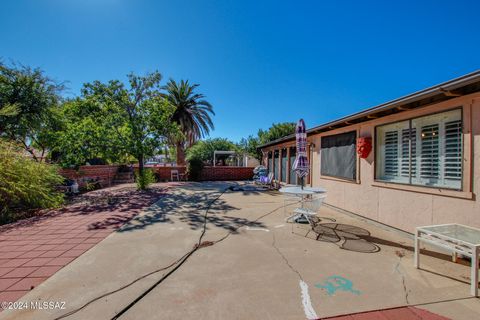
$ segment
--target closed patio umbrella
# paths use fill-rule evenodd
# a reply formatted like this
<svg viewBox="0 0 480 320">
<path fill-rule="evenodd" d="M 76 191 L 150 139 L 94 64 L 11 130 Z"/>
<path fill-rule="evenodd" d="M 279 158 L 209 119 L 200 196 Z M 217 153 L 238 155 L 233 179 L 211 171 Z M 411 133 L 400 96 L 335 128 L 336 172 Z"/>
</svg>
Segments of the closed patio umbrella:
<svg viewBox="0 0 480 320">
<path fill-rule="evenodd" d="M 307 157 L 307 137 L 305 123 L 303 119 L 301 119 L 297 122 L 296 129 L 296 158 L 293 164 L 292 168 L 295 172 L 298 177 L 301 178 L 301 187 L 303 190 L 304 182 L 304 177 L 308 175 L 309 171 L 309 163 Z"/>
</svg>

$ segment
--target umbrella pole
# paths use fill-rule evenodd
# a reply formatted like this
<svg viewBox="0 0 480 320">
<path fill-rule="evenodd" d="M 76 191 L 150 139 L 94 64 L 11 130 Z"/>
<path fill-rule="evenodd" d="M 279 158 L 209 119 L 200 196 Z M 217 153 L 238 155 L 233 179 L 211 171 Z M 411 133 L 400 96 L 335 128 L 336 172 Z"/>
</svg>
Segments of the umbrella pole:
<svg viewBox="0 0 480 320">
<path fill-rule="evenodd" d="M 302 175 L 301 182 L 301 188 L 303 191 L 304 185 L 304 178 Z"/>
</svg>

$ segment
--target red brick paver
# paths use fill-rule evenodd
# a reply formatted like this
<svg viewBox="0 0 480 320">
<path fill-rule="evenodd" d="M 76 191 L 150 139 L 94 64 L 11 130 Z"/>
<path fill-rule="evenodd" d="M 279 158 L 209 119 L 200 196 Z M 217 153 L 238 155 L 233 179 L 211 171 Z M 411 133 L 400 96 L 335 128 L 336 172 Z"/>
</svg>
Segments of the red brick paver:
<svg viewBox="0 0 480 320">
<path fill-rule="evenodd" d="M 418 319 L 427 320 L 449 320 L 449 318 L 444 317 L 425 310 L 414 307 L 403 307 L 399 308 L 396 308 L 366 312 L 339 316 L 335 317 L 323 318 L 323 320 L 388 320 L 420 320 Z"/>
<path fill-rule="evenodd" d="M 97 244 L 114 231 L 134 217 L 143 209 L 154 203 L 162 193 L 161 189 L 147 193 L 139 193 L 131 189 L 125 190 L 110 191 L 116 197 L 121 197 L 119 201 L 110 204 L 106 201 L 92 201 L 88 203 L 78 204 L 37 217 L 20 221 L 0 227 L 0 301 L 15 301 L 66 265 Z M 104 189 L 96 192 L 99 194 L 98 198 L 105 198 L 105 192 L 110 192 Z"/>
</svg>

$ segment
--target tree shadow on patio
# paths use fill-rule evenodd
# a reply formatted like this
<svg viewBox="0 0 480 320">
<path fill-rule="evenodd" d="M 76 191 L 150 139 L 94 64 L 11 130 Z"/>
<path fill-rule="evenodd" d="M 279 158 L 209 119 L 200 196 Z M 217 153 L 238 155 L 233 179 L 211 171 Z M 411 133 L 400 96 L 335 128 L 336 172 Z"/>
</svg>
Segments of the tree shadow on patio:
<svg viewBox="0 0 480 320">
<path fill-rule="evenodd" d="M 38 211 L 35 216 L 6 225 L 0 226 L 0 232 L 6 232 L 13 231 L 34 226 L 41 226 L 44 222 L 48 223 L 53 218 L 60 218 L 63 216 L 91 216 L 99 219 L 86 227 L 90 230 L 113 228 L 117 228 L 137 215 L 146 207 L 154 203 L 160 197 L 165 194 L 165 188 L 157 188 L 144 192 L 137 191 L 134 187 L 112 190 L 107 189 L 97 190 L 76 196 L 64 207 L 59 209 Z"/>
<path fill-rule="evenodd" d="M 144 229 L 149 226 L 158 223 L 175 223 L 173 217 L 177 217 L 179 222 L 187 224 L 191 230 L 197 230 L 203 228 L 205 221 L 205 211 L 208 210 L 206 221 L 206 226 L 207 230 L 211 226 L 224 229 L 235 233 L 239 226 L 248 226 L 263 227 L 262 223 L 249 220 L 245 218 L 229 216 L 225 213 L 239 209 L 230 205 L 224 200 L 219 197 L 221 192 L 201 192 L 189 193 L 180 190 L 162 198 L 154 205 L 147 209 L 144 214 L 129 221 L 117 231 L 122 232 Z"/>
</svg>

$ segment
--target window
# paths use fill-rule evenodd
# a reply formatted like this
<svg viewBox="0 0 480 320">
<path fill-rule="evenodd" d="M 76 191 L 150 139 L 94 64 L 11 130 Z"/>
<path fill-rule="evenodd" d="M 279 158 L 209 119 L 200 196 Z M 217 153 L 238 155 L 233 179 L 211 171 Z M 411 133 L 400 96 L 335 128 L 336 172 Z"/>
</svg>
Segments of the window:
<svg viewBox="0 0 480 320">
<path fill-rule="evenodd" d="M 356 162 L 357 158 L 356 153 L 356 132 L 354 131 L 335 135 L 327 136 L 321 138 L 321 175 L 328 176 L 351 180 L 356 180 Z"/>
<path fill-rule="evenodd" d="M 461 109 L 441 113 L 376 127 L 376 178 L 381 181 L 455 189 L 461 189 L 462 177 L 462 118 Z"/>
</svg>

